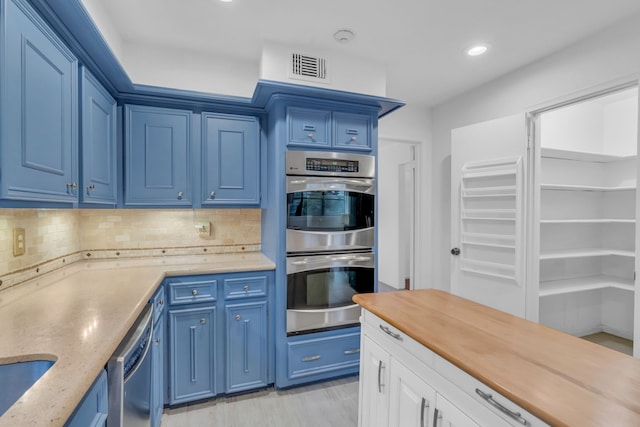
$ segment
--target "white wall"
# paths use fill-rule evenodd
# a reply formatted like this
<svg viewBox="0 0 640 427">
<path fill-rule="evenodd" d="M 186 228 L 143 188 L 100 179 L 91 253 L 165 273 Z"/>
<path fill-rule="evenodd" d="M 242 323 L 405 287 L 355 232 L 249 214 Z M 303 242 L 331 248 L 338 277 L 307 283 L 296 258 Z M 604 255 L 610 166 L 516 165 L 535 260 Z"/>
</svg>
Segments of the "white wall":
<svg viewBox="0 0 640 427">
<path fill-rule="evenodd" d="M 133 83 L 155 86 L 203 92 L 215 94 L 248 97 L 252 96 L 259 77 L 258 73 L 259 67 L 258 60 L 251 62 L 213 56 L 208 56 L 200 52 L 138 44 L 125 44 L 121 61 L 125 69 Z"/>
<path fill-rule="evenodd" d="M 549 105 L 555 100 L 566 99 L 573 94 L 581 93 L 590 88 L 603 88 L 606 83 L 628 79 L 640 71 L 640 56 L 637 52 L 640 45 L 640 15 L 635 15 L 613 27 L 580 42 L 566 49 L 453 99 L 434 108 L 432 113 L 433 143 L 431 170 L 433 210 L 433 255 L 431 276 L 435 287 L 449 290 L 450 278 L 449 262 L 450 192 L 450 156 L 451 130 L 458 127 L 522 112 L 530 111 L 543 105 Z"/>
</svg>

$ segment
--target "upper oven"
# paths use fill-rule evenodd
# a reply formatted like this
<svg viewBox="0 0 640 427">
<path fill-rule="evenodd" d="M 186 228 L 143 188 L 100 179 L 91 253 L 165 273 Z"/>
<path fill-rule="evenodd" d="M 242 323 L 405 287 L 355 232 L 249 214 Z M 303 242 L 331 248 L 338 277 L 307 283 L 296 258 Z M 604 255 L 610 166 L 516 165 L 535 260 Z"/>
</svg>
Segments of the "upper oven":
<svg viewBox="0 0 640 427">
<path fill-rule="evenodd" d="M 301 252 L 334 251 L 369 249 L 373 247 L 375 237 L 374 228 L 375 182 L 374 178 L 375 166 L 374 157 L 365 155 L 329 152 L 290 151 L 286 153 L 287 228 L 286 233 L 286 249 L 288 253 Z"/>
</svg>

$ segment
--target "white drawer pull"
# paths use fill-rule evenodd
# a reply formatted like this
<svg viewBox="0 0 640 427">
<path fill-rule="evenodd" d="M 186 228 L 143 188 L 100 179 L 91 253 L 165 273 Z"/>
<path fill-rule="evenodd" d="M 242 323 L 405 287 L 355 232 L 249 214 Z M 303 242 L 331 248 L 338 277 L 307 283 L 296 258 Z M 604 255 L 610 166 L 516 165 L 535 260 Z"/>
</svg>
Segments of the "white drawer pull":
<svg viewBox="0 0 640 427">
<path fill-rule="evenodd" d="M 522 418 L 520 412 L 515 412 L 510 410 L 492 398 L 492 394 L 484 392 L 477 388 L 474 391 L 488 403 L 492 406 L 521 424 L 526 426 L 529 425 L 526 419 Z"/>
<path fill-rule="evenodd" d="M 402 337 L 399 333 L 395 333 L 391 331 L 388 327 L 381 325 L 379 325 L 380 329 L 392 337 L 398 340 L 402 341 Z"/>
</svg>

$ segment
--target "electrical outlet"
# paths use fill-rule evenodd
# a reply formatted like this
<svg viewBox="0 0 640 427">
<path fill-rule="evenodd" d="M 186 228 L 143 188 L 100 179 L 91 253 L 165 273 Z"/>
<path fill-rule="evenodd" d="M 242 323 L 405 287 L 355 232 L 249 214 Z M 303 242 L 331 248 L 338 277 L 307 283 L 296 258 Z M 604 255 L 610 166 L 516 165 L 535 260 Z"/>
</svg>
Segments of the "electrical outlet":
<svg viewBox="0 0 640 427">
<path fill-rule="evenodd" d="M 211 227 L 210 222 L 200 222 L 195 225 L 196 231 L 197 229 L 198 234 L 203 235 L 210 235 L 211 231 Z"/>
<path fill-rule="evenodd" d="M 13 231 L 13 255 L 16 256 L 24 255 L 26 250 L 26 234 L 24 228 L 15 228 Z"/>
</svg>

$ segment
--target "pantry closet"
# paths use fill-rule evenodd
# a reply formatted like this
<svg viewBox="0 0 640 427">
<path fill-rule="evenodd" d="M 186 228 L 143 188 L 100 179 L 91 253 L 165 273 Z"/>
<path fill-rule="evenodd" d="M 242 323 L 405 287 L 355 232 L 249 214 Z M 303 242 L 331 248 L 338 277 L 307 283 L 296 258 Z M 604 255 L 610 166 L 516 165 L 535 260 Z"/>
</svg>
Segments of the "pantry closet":
<svg viewBox="0 0 640 427">
<path fill-rule="evenodd" d="M 537 167 L 534 171 L 535 192 L 534 197 L 534 233 L 538 233 L 538 266 L 539 322 L 577 336 L 586 336 L 600 332 L 633 341 L 634 327 L 634 285 L 636 230 L 636 203 L 638 91 L 635 87 L 586 99 L 537 114 L 535 118 L 536 152 Z"/>
</svg>

